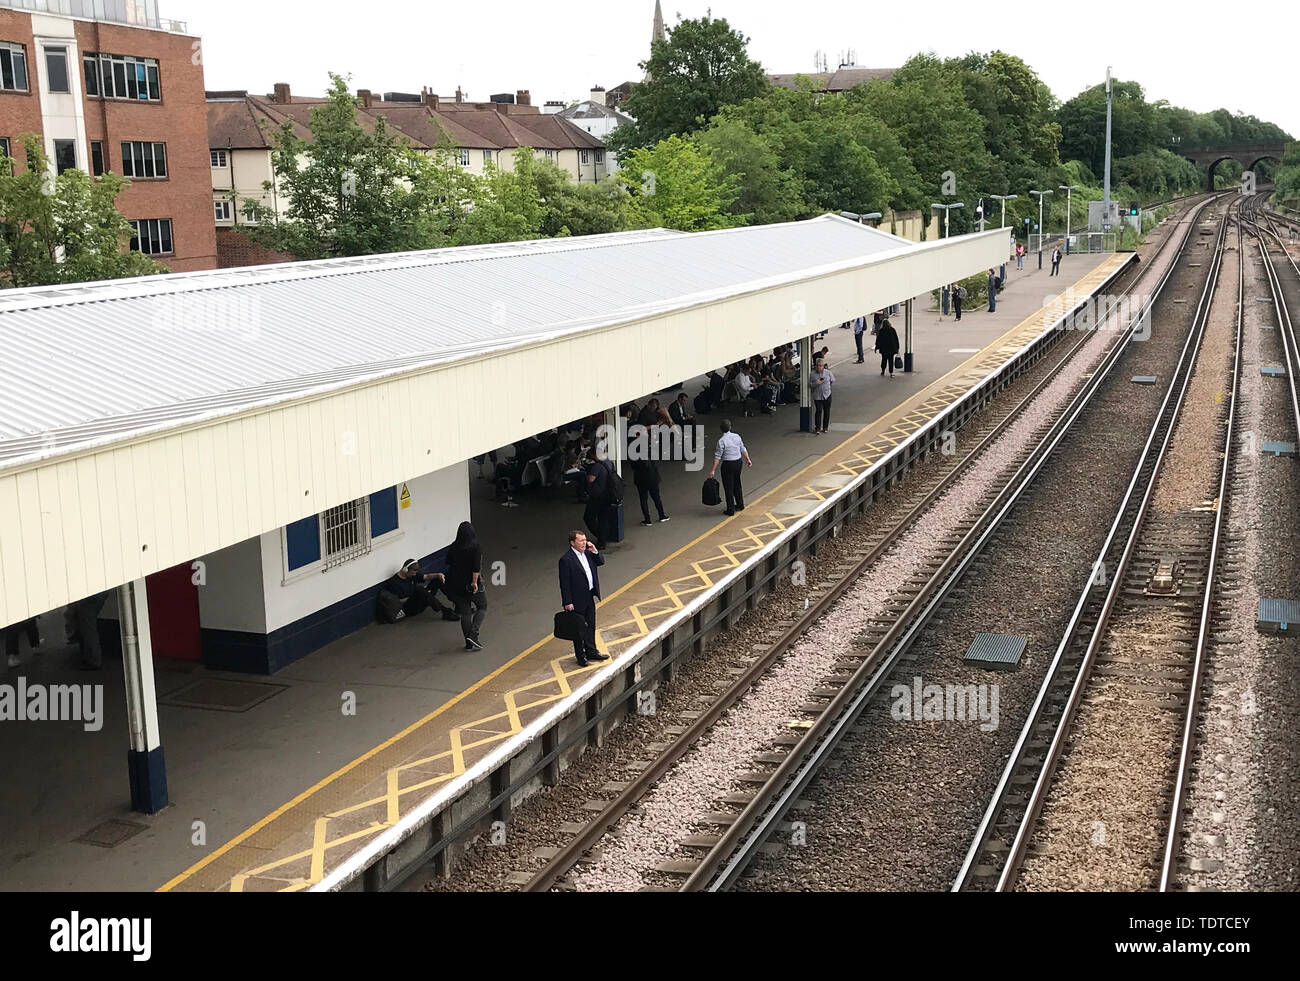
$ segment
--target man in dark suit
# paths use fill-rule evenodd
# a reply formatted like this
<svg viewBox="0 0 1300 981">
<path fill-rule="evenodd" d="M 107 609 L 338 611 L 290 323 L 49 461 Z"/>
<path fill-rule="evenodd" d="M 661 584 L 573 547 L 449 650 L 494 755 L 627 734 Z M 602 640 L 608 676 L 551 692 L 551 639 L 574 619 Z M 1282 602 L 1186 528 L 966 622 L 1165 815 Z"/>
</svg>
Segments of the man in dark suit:
<svg viewBox="0 0 1300 981">
<path fill-rule="evenodd" d="M 583 532 L 575 531 L 570 533 L 570 548 L 559 560 L 559 581 L 564 610 L 577 613 L 585 619 L 584 635 L 574 642 L 575 655 L 580 667 L 586 667 L 591 661 L 605 661 L 610 658 L 598 651 L 596 640 L 596 604 L 601 598 L 598 570 L 606 562 Z"/>
</svg>

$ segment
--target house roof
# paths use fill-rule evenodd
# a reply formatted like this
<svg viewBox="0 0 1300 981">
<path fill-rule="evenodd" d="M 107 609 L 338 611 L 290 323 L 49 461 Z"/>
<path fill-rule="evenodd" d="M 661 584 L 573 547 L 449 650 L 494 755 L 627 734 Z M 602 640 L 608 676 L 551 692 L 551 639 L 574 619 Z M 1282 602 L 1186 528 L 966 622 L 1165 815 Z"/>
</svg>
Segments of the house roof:
<svg viewBox="0 0 1300 981">
<path fill-rule="evenodd" d="M 542 149 L 604 148 L 604 142 L 557 115 L 460 108 L 445 113 L 426 104 L 374 101 L 369 108 L 356 107 L 355 118 L 365 131 L 373 132 L 381 116 L 400 138 L 420 149 L 430 149 L 445 142 L 468 149 L 508 149 L 526 146 Z M 248 96 L 238 99 L 212 99 L 207 102 L 209 146 L 237 149 L 271 149 L 271 135 L 288 120 L 299 138 L 309 141 L 312 137 L 309 127 L 312 112 L 329 101 L 322 98 L 294 97 L 286 104 L 265 96 Z"/>
<path fill-rule="evenodd" d="M 159 276 L 128 280 L 0 292 L 0 467 L 110 444 L 374 380 L 671 313 L 873 263 L 917 246 L 833 215 L 807 221 L 693 234 L 657 230 Z M 403 324 L 403 330 L 385 332 L 382 345 L 357 344 L 357 324 Z M 59 337 L 60 357 L 49 358 L 49 338 Z M 499 309 L 511 312 L 503 325 Z"/>
<path fill-rule="evenodd" d="M 554 115 L 571 120 L 602 119 L 616 119 L 620 125 L 633 122 L 630 117 L 614 108 L 590 101 L 586 101 L 560 111 Z"/>
<path fill-rule="evenodd" d="M 775 74 L 769 76 L 770 82 L 779 87 L 793 89 L 797 87 L 797 80 L 801 77 L 807 77 L 816 82 L 821 90 L 828 92 L 840 92 L 847 91 L 862 83 L 879 80 L 886 81 L 892 78 L 897 69 L 877 69 L 854 67 L 842 67 L 834 72 L 820 73 Z"/>
</svg>

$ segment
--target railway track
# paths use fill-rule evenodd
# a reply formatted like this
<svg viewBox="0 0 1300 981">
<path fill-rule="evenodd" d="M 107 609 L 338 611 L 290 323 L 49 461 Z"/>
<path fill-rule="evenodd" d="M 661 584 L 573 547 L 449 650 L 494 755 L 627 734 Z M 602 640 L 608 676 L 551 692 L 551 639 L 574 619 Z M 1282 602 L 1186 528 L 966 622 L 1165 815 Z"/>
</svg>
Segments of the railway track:
<svg viewBox="0 0 1300 981">
<path fill-rule="evenodd" d="M 682 869 L 684 891 L 725 889 L 735 882 L 793 802 L 814 777 L 867 703 L 1015 506 L 1119 360 L 1131 336 L 1155 301 L 1151 299 L 1134 319 L 1116 331 L 1117 341 L 1055 420 L 1035 434 L 1030 450 L 1010 468 L 1015 475 L 1000 488 L 991 489 L 976 518 L 962 523 L 947 541 L 947 557 L 932 563 L 929 573 L 909 585 L 909 599 L 900 600 L 879 625 L 870 645 L 846 655 L 842 662 L 852 667 L 837 678 L 838 690 L 816 693 L 830 700 L 821 704 L 801 737 L 789 737 L 781 752 L 764 758 L 761 785 L 746 795 L 741 812 L 723 824 L 723 833 L 694 837 L 690 846 L 705 853 Z M 526 884 L 526 891 L 553 889 L 600 840 L 793 645 L 881 557 L 1005 431 L 1024 409 L 1047 387 L 1094 334 L 1087 330 L 1039 384 L 906 516 L 837 571 L 839 581 L 771 644 L 720 698 L 696 718 L 672 744 Z M 1190 231 L 1176 251 L 1180 257 L 1195 236 Z M 1178 261 L 1171 261 L 1160 285 L 1167 281 Z M 1162 255 L 1173 249 L 1171 236 L 1162 244 Z"/>
<path fill-rule="evenodd" d="M 1084 758 L 1076 727 L 1083 711 L 1113 727 L 1117 716 L 1130 712 L 1132 742 L 1149 729 L 1163 729 L 1168 743 L 1153 740 L 1178 761 L 1172 773 L 1161 774 L 1171 807 L 1159 862 L 1159 888 L 1168 888 L 1174 869 L 1183 797 L 1187 782 L 1207 646 L 1216 625 L 1213 618 L 1216 577 L 1220 569 L 1223 519 L 1234 459 L 1233 435 L 1240 364 L 1244 264 L 1240 260 L 1240 228 L 1235 260 L 1237 287 L 1235 342 L 1229 383 L 1222 389 L 1222 410 L 1202 426 L 1214 431 L 1223 450 L 1212 501 L 1199 508 L 1153 509 L 1152 505 L 1186 401 L 1206 333 L 1228 243 L 1230 220 L 1226 212 L 1219 226 L 1211 264 L 1190 333 L 1125 496 L 1094 567 L 1097 572 L 1082 593 L 1032 709 L 952 887 L 954 891 L 1006 891 L 1016 887 L 1028 865 L 1037 869 L 1039 885 L 1050 878 L 1059 888 L 1074 885 L 1070 862 L 1093 862 L 1113 829 L 1096 819 L 1082 858 L 1059 841 L 1067 836 L 1058 825 L 1042 829 L 1043 810 L 1071 792 L 1062 788 L 1062 772 L 1081 774 L 1073 787 L 1077 800 L 1088 796 L 1094 819 L 1100 818 L 1097 784 L 1111 780 L 1117 757 Z M 1143 799 L 1124 804 L 1157 813 L 1161 802 Z M 1164 725 L 1149 724 L 1138 717 L 1155 712 Z M 1181 727 L 1168 724 L 1176 716 L 1183 719 Z"/>
</svg>

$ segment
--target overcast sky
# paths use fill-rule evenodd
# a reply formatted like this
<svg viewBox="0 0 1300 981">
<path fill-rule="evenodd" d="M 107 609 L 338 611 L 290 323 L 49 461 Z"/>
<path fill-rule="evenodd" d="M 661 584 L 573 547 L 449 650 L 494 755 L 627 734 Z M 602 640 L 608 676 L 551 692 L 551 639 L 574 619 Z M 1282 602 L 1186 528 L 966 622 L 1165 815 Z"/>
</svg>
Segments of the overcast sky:
<svg viewBox="0 0 1300 981">
<path fill-rule="evenodd" d="M 1203 112 L 1219 108 L 1252 113 L 1300 135 L 1300 108 L 1280 37 L 1296 27 L 1295 6 L 1288 0 L 1265 0 L 1241 5 L 1242 19 L 1224 7 L 1211 31 L 1205 8 L 1187 8 L 1174 17 L 1168 4 L 1146 0 L 1095 0 L 1085 3 L 976 3 L 941 0 L 866 3 L 861 0 L 664 0 L 665 20 L 702 16 L 709 9 L 751 37 L 750 53 L 771 72 L 812 72 L 816 51 L 825 51 L 834 68 L 842 52 L 855 51 L 858 65 L 894 68 L 921 50 L 951 56 L 1001 49 L 1023 58 L 1063 101 L 1103 79 L 1109 63 L 1118 77 L 1140 81 L 1149 96 Z M 461 85 L 473 100 L 484 100 L 492 93 L 530 89 L 535 104 L 584 97 L 594 84 L 608 88 L 641 77 L 637 65 L 648 56 L 655 0 L 606 0 L 590 4 L 517 0 L 473 3 L 439 0 L 159 0 L 163 17 L 187 21 L 190 32 L 203 37 L 207 88 L 269 92 L 275 82 L 288 81 L 296 94 L 320 94 L 331 70 L 353 75 L 353 89 L 417 92 L 426 84 L 445 97 Z M 1105 25 L 1105 34 L 1088 32 L 1087 23 Z M 1228 43 L 1230 35 L 1250 38 L 1249 43 Z"/>
</svg>

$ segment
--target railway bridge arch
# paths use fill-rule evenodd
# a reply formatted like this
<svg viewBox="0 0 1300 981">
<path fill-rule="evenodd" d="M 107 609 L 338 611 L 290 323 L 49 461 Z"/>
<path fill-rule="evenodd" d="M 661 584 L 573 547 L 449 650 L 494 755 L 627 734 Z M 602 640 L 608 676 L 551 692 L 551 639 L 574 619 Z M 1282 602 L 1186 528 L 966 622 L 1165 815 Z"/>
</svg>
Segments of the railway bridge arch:
<svg viewBox="0 0 1300 981">
<path fill-rule="evenodd" d="M 1281 163 L 1285 150 L 1285 144 L 1280 143 L 1264 143 L 1240 144 L 1185 150 L 1181 155 L 1206 169 L 1206 190 L 1214 190 L 1214 176 L 1219 164 L 1230 159 L 1239 162 L 1244 170 L 1254 170 L 1261 161 L 1270 159 Z"/>
</svg>

